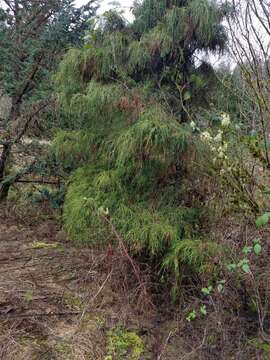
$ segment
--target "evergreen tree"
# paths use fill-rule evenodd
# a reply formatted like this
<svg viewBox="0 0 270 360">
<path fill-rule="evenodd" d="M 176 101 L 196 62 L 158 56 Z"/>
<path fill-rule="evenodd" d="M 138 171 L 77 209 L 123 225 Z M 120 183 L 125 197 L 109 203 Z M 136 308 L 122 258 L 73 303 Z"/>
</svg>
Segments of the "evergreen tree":
<svg viewBox="0 0 270 360">
<path fill-rule="evenodd" d="M 6 134 L 1 138 L 2 152 L 0 156 L 0 194 L 0 200 L 6 197 L 11 182 L 4 179 L 7 174 L 7 166 L 13 144 L 19 142 L 29 127 L 31 123 L 51 102 L 49 98 L 49 84 L 50 75 L 57 62 L 69 46 L 81 43 L 84 32 L 87 18 L 95 13 L 96 7 L 92 0 L 86 6 L 79 9 L 75 8 L 72 0 L 29 1 L 22 0 L 5 0 L 0 9 L 1 22 L 0 33 L 0 86 L 4 93 L 10 97 L 12 106 L 4 124 Z"/>
<path fill-rule="evenodd" d="M 165 103 L 169 111 L 173 111 L 182 121 L 186 121 L 192 108 L 192 102 L 198 101 L 204 105 L 205 101 L 204 93 L 211 83 L 213 73 L 210 65 L 200 60 L 203 54 L 223 51 L 226 45 L 226 34 L 221 20 L 232 10 L 226 5 L 218 5 L 217 1 L 197 0 L 181 1 L 149 0 L 136 5 L 134 9 L 135 20 L 131 26 L 125 24 L 120 14 L 113 11 L 107 12 L 98 30 L 92 32 L 93 36 L 89 38 L 89 45 L 92 49 L 92 63 L 96 66 L 95 71 L 91 74 L 92 68 L 85 67 L 85 71 L 96 79 L 100 77 L 102 81 L 112 81 L 112 78 L 124 81 L 133 80 L 138 84 L 147 80 L 153 82 L 153 90 L 158 92 L 157 96 L 163 94 L 160 100 Z"/>
<path fill-rule="evenodd" d="M 172 271 L 179 279 L 184 268 L 198 272 L 211 270 L 211 258 L 220 250 L 216 244 L 205 239 L 204 227 L 206 212 L 203 192 L 194 197 L 194 185 L 199 181 L 192 160 L 200 155 L 196 150 L 188 121 L 204 103 L 200 97 L 209 85 L 209 76 L 212 72 L 210 65 L 197 63 L 196 58 L 201 52 L 222 51 L 226 44 L 225 30 L 221 24 L 223 17 L 229 9 L 214 1 L 202 0 L 181 1 L 145 0 L 134 8 L 135 21 L 128 26 L 120 14 L 108 11 L 98 24 L 94 24 L 88 35 L 88 42 L 83 49 L 74 49 L 69 52 L 61 64 L 56 78 L 58 95 L 64 109 L 69 114 L 71 131 L 59 133 L 54 142 L 53 151 L 54 155 L 72 175 L 66 198 L 64 209 L 65 228 L 74 240 L 103 245 L 111 240 L 110 229 L 103 220 L 104 216 L 109 219 L 125 240 L 132 253 L 143 255 L 159 261 L 163 269 Z"/>
</svg>

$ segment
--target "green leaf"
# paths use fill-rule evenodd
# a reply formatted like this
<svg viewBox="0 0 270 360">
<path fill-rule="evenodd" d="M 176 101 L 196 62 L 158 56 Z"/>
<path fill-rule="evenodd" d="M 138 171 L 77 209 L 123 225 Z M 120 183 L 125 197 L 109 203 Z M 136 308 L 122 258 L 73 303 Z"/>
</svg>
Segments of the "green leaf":
<svg viewBox="0 0 270 360">
<path fill-rule="evenodd" d="M 252 252 L 252 247 L 250 246 L 245 246 L 242 251 L 244 254 L 247 254 Z"/>
<path fill-rule="evenodd" d="M 255 254 L 258 255 L 260 255 L 262 251 L 262 247 L 261 244 L 257 243 L 255 244 L 253 249 Z"/>
<path fill-rule="evenodd" d="M 249 265 L 249 260 L 247 258 L 243 258 L 245 259 L 240 260 L 238 264 L 237 265 L 238 268 L 241 268 L 245 265 Z"/>
<path fill-rule="evenodd" d="M 213 287 L 211 285 L 210 286 L 206 288 L 202 288 L 202 290 L 201 290 L 204 295 L 210 295 L 211 291 L 212 293 Z"/>
<path fill-rule="evenodd" d="M 187 321 L 190 322 L 196 319 L 196 311 L 194 310 L 192 310 L 188 315 L 186 318 Z"/>
<path fill-rule="evenodd" d="M 229 264 L 227 265 L 227 269 L 230 271 L 234 271 L 237 267 L 238 266 L 234 263 Z"/>
<path fill-rule="evenodd" d="M 242 270 L 246 273 L 250 273 L 250 268 L 249 264 L 246 263 L 242 265 Z"/>
<path fill-rule="evenodd" d="M 183 99 L 186 101 L 190 99 L 191 99 L 191 93 L 188 91 L 184 93 Z"/>
<path fill-rule="evenodd" d="M 270 213 L 268 212 L 266 213 L 261 216 L 257 218 L 256 222 L 256 226 L 259 228 L 264 226 L 269 222 L 270 218 Z"/>
<path fill-rule="evenodd" d="M 204 305 L 203 304 L 200 308 L 200 311 L 202 315 L 206 316 L 207 314 L 206 306 Z"/>
</svg>

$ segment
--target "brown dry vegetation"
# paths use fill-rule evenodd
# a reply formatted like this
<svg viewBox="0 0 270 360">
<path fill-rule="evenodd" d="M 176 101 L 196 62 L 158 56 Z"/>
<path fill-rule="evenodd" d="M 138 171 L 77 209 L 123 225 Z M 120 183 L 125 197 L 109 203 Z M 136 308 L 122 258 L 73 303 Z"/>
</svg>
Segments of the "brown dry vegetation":
<svg viewBox="0 0 270 360">
<path fill-rule="evenodd" d="M 9 211 L 1 211 L 0 240 L 1 254 L 0 261 L 1 265 L 0 276 L 1 289 L 0 306 L 0 359 L 6 360 L 37 359 L 84 359 L 103 360 L 106 353 L 107 337 L 108 331 L 116 326 L 122 326 L 137 332 L 146 342 L 149 355 L 145 355 L 145 359 L 157 358 L 154 354 L 160 354 L 162 342 L 167 340 L 162 336 L 169 336 L 164 329 L 164 335 L 159 328 L 162 320 L 156 311 L 147 312 L 142 311 L 131 303 L 131 298 L 135 297 L 136 288 L 126 289 L 127 283 L 131 284 L 131 279 L 125 278 L 124 271 L 126 264 L 114 254 L 110 260 L 107 253 L 98 254 L 88 249 L 79 249 L 72 246 L 67 240 L 65 235 L 51 218 L 39 222 L 33 212 L 28 214 L 15 212 L 9 208 Z"/>
<path fill-rule="evenodd" d="M 171 305 L 169 296 L 157 297 L 154 293 L 155 285 L 144 271 L 142 276 L 156 305 L 152 308 L 147 307 L 145 302 L 139 302 L 140 290 L 129 263 L 122 254 L 109 249 L 102 254 L 89 249 L 74 247 L 51 215 L 37 210 L 21 210 L 10 208 L 0 212 L 0 346 L 0 359 L 7 360 L 78 359 L 105 360 L 109 331 L 119 327 L 133 331 L 139 335 L 146 345 L 141 360 L 228 359 L 267 359 L 267 355 L 254 347 L 251 340 L 256 338 L 258 343 L 261 331 L 256 312 L 252 314 L 247 303 L 246 309 L 239 303 L 255 295 L 249 278 L 242 280 L 243 284 L 238 289 L 234 288 L 236 279 L 229 279 L 224 294 L 213 294 L 210 301 L 205 300 L 210 314 L 204 319 L 198 319 L 190 324 L 186 320 L 187 312 L 198 305 L 199 294 L 194 293 L 194 284 L 184 283 L 182 288 L 183 306 Z M 243 225 L 245 220 L 237 224 L 228 218 L 224 223 L 224 228 L 219 227 L 219 236 L 229 247 L 238 245 L 240 253 L 242 245 L 257 235 L 254 225 Z M 263 277 L 260 284 L 267 299 L 269 296 L 267 263 L 259 264 Z M 265 320 L 264 327 L 265 335 L 269 329 L 269 323 Z M 264 247 L 264 260 L 268 257 L 269 249 Z M 261 301 L 267 306 L 266 298 Z M 266 229 L 262 236 L 267 237 Z M 199 290 L 201 284 L 196 284 Z"/>
</svg>

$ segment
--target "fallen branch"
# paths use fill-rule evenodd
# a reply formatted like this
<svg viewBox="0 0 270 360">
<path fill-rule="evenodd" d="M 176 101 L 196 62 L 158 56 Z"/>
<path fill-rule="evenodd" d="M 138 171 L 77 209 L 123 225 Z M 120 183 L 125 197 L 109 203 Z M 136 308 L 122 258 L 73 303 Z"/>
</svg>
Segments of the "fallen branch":
<svg viewBox="0 0 270 360">
<path fill-rule="evenodd" d="M 32 172 L 32 170 L 36 162 L 37 161 L 33 161 L 30 165 L 13 175 L 6 176 L 0 183 L 0 201 L 1 199 L 1 192 L 5 193 L 6 189 L 7 191 L 11 185 L 20 180 L 22 176 L 26 175 L 28 173 Z"/>
<path fill-rule="evenodd" d="M 0 318 L 8 320 L 11 319 L 28 318 L 45 317 L 64 316 L 78 315 L 82 312 L 78 311 L 75 311 L 71 312 L 64 312 L 46 313 L 28 314 L 0 314 Z"/>
<path fill-rule="evenodd" d="M 55 185 L 59 186 L 61 183 L 60 179 L 59 181 L 54 181 L 38 179 L 19 179 L 15 181 L 17 182 L 15 183 L 29 183 L 38 184 L 51 185 Z"/>
</svg>

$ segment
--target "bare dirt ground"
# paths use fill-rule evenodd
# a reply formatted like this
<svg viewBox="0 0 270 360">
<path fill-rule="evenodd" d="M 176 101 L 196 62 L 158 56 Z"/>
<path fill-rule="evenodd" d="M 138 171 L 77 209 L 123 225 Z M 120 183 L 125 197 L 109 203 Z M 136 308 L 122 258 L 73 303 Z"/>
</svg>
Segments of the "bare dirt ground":
<svg viewBox="0 0 270 360">
<path fill-rule="evenodd" d="M 0 360 L 51 360 L 55 359 L 76 360 L 82 359 L 103 360 L 106 355 L 108 340 L 108 332 L 116 326 L 124 327 L 136 331 L 146 344 L 146 350 L 141 359 L 174 359 L 178 358 L 165 353 L 172 331 L 166 329 L 163 335 L 160 330 L 161 321 L 157 315 L 151 311 L 146 314 L 137 310 L 129 299 L 124 283 L 121 279 L 114 285 L 112 269 L 113 265 L 108 263 L 107 258 L 108 254 L 96 254 L 89 249 L 75 247 L 66 237 L 59 227 L 53 220 L 45 219 L 40 222 L 36 222 L 33 217 L 0 210 Z"/>
<path fill-rule="evenodd" d="M 51 220 L 38 224 L 26 223 L 1 212 L 0 219 L 0 358 L 4 360 L 14 359 L 84 359 L 86 355 L 90 358 L 98 359 L 104 347 L 102 343 L 102 336 L 98 339 L 87 339 L 87 331 L 80 331 L 83 324 L 82 313 L 86 300 L 86 296 L 91 295 L 90 286 L 94 294 L 95 288 L 92 284 L 96 274 L 98 262 L 93 260 L 92 252 L 71 247 L 64 235 Z M 89 326 L 95 326 L 93 334 L 100 331 L 96 325 L 98 319 L 94 319 L 92 324 L 89 320 Z"/>
<path fill-rule="evenodd" d="M 261 353 L 247 347 L 233 344 L 230 349 L 226 340 L 222 340 L 224 333 L 222 325 L 216 325 L 217 314 L 212 318 L 196 325 L 187 324 L 184 311 L 174 308 L 166 315 L 165 306 L 147 310 L 138 301 L 138 284 L 132 270 L 123 258 L 109 249 L 104 253 L 85 248 L 78 248 L 68 239 L 55 218 L 39 212 L 24 210 L 17 211 L 0 209 L 0 360 L 134 360 L 128 355 L 108 357 L 108 348 L 111 333 L 120 328 L 136 334 L 143 340 L 145 350 L 139 360 L 186 360 L 241 359 L 266 359 Z M 228 330 L 228 337 L 235 328 L 232 323 L 232 330 Z M 236 338 L 241 338 L 237 332 Z"/>
</svg>

